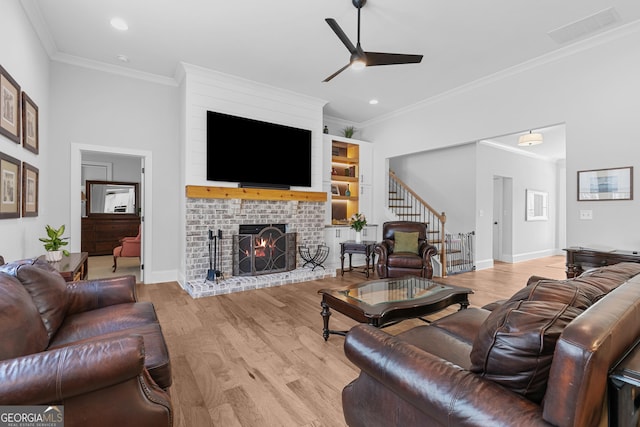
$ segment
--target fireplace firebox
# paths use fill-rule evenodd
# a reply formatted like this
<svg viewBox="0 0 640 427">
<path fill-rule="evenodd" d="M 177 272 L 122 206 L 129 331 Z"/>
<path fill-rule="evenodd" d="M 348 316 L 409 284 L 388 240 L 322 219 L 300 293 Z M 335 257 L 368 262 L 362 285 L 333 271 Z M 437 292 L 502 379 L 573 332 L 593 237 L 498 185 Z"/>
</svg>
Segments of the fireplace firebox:
<svg viewBox="0 0 640 427">
<path fill-rule="evenodd" d="M 250 224 L 239 226 L 239 234 L 233 237 L 233 276 L 260 275 L 293 270 L 296 268 L 296 233 L 286 232 L 286 224 Z"/>
</svg>

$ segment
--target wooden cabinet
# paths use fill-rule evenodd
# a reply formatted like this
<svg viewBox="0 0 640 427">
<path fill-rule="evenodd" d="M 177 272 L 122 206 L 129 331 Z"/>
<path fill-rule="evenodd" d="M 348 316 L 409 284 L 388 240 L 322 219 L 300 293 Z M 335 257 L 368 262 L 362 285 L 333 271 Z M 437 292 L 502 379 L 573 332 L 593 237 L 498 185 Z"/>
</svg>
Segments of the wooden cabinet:
<svg viewBox="0 0 640 427">
<path fill-rule="evenodd" d="M 138 233 L 141 218 L 137 217 L 83 217 L 82 221 L 81 252 L 87 252 L 90 256 L 99 255 L 111 255 L 115 247 L 119 246 L 119 238 L 130 236 L 135 237 Z"/>
<path fill-rule="evenodd" d="M 640 263 L 640 253 L 637 251 L 611 250 L 606 250 L 602 251 L 597 249 L 580 247 L 571 247 L 564 249 L 566 252 L 566 274 L 567 278 L 577 277 L 589 268 L 606 266 L 623 262 L 633 262 Z"/>
<path fill-rule="evenodd" d="M 372 150 L 371 143 L 366 142 L 362 142 L 359 146 L 359 168 L 360 172 L 359 177 L 360 181 L 360 185 L 372 185 L 373 183 L 372 168 L 373 170 L 373 154 Z"/>
</svg>

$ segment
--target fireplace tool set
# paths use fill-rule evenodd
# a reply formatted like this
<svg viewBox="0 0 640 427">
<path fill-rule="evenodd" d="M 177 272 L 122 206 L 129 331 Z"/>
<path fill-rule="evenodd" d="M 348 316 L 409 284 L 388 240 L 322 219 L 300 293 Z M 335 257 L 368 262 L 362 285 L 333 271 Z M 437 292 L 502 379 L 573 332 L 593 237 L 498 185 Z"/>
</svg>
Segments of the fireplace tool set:
<svg viewBox="0 0 640 427">
<path fill-rule="evenodd" d="M 213 230 L 208 230 L 209 248 L 209 268 L 207 274 L 206 281 L 218 281 L 218 278 L 222 276 L 222 272 L 218 268 L 218 264 L 221 263 L 220 255 L 218 252 L 217 240 L 222 238 L 222 231 L 220 230 L 217 231 L 217 235 L 214 235 Z"/>
</svg>

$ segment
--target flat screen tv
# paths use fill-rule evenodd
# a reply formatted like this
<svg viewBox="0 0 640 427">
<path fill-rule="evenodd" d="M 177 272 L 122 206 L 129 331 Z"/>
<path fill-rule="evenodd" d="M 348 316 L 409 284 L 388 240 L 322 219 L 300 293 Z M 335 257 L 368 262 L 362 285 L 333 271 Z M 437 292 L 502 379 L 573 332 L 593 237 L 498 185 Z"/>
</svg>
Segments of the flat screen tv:
<svg viewBox="0 0 640 427">
<path fill-rule="evenodd" d="M 286 188 L 294 186 L 311 187 L 311 130 L 303 129 L 236 116 L 207 110 L 207 180 L 239 183 L 241 187 Z"/>
</svg>

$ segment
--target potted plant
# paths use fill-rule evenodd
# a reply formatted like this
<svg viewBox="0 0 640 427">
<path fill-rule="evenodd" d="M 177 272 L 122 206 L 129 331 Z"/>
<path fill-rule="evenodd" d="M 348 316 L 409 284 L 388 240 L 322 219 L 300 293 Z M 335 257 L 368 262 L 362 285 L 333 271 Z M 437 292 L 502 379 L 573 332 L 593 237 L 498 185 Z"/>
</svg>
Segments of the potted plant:
<svg viewBox="0 0 640 427">
<path fill-rule="evenodd" d="M 360 244 L 361 241 L 361 232 L 363 228 L 367 225 L 367 221 L 365 215 L 361 213 L 354 213 L 349 220 L 349 224 L 351 228 L 353 228 L 356 232 L 356 236 L 355 241 Z"/>
<path fill-rule="evenodd" d="M 343 129 L 343 135 L 348 138 L 352 138 L 355 132 L 356 132 L 356 128 L 353 126 L 348 126 L 344 128 Z"/>
<path fill-rule="evenodd" d="M 62 237 L 66 228 L 62 224 L 57 230 L 49 225 L 46 225 L 47 238 L 39 238 L 40 241 L 44 243 L 44 247 L 47 252 L 46 255 L 46 260 L 49 262 L 56 262 L 62 260 L 62 255 L 69 256 L 69 251 L 60 248 L 67 245 L 68 245 L 68 237 Z"/>
</svg>

